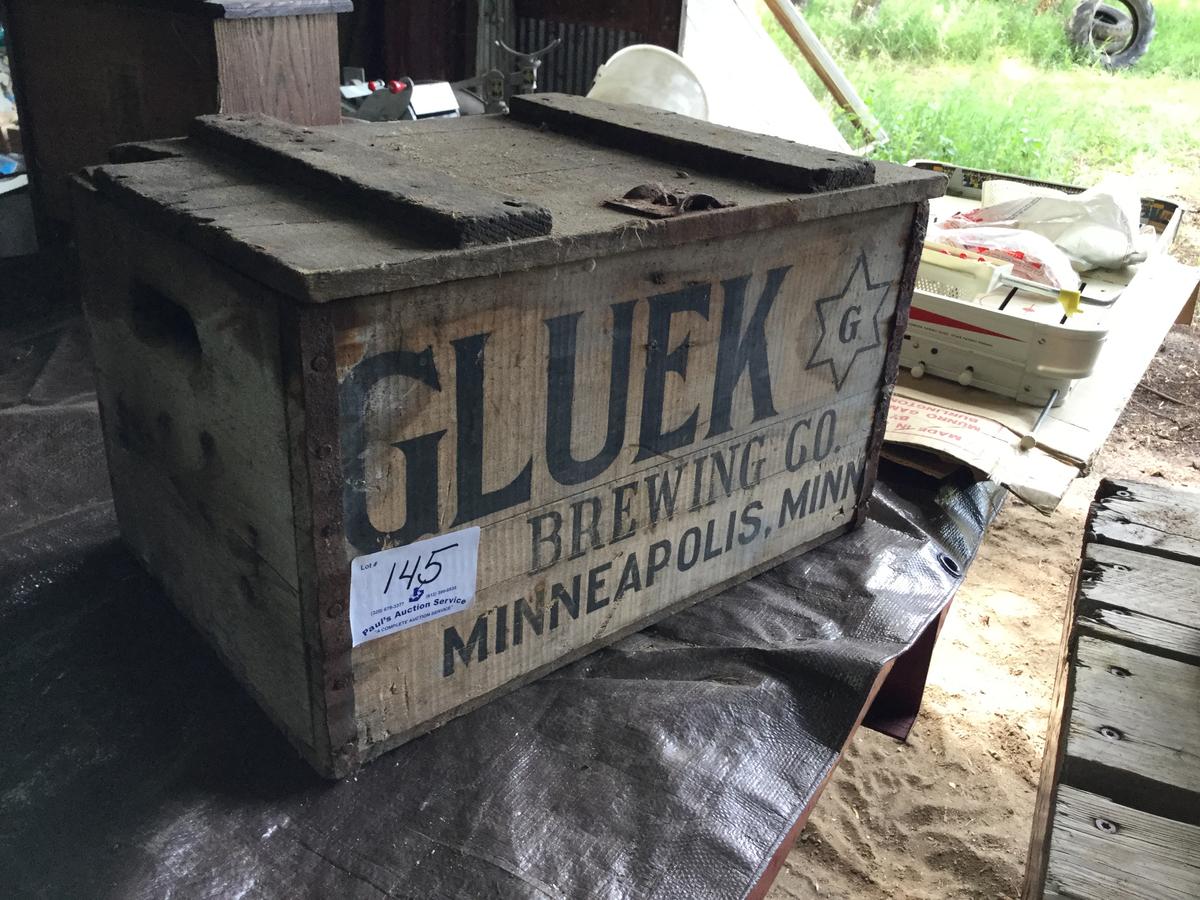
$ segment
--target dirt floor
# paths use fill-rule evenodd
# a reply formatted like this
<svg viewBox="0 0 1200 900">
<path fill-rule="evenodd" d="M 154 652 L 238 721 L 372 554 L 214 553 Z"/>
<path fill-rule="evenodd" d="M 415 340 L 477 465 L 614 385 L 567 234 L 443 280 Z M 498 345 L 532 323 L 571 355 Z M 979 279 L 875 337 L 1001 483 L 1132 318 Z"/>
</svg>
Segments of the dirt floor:
<svg viewBox="0 0 1200 900">
<path fill-rule="evenodd" d="M 1006 898 L 1019 897 L 1065 608 L 1081 545 L 1085 515 L 1101 476 L 1118 476 L 1200 487 L 1200 327 L 1173 329 L 1096 461 L 1091 476 L 1075 481 L 1057 512 L 1049 519 L 1012 497 L 999 516 L 955 600 L 933 660 L 923 712 L 905 745 L 864 729 L 857 734 L 768 898 Z M 1193 214 L 1174 252 L 1183 262 L 1200 263 L 1200 229 Z M 1160 195 L 1186 193 L 1193 209 L 1200 207 L 1200 181 L 1194 175 L 1179 193 L 1169 187 Z"/>
</svg>

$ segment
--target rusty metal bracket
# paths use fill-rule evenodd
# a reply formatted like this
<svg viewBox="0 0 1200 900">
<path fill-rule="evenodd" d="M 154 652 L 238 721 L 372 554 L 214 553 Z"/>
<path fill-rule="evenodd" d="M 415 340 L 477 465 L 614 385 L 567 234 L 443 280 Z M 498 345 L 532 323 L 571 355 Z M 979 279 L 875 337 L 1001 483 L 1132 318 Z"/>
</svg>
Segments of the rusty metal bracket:
<svg viewBox="0 0 1200 900">
<path fill-rule="evenodd" d="M 671 218 L 685 213 L 706 211 L 731 207 L 737 205 L 732 202 L 721 201 L 709 194 L 701 192 L 685 192 L 671 191 L 660 183 L 646 183 L 633 188 L 621 197 L 604 201 L 604 206 L 653 218 Z"/>
</svg>

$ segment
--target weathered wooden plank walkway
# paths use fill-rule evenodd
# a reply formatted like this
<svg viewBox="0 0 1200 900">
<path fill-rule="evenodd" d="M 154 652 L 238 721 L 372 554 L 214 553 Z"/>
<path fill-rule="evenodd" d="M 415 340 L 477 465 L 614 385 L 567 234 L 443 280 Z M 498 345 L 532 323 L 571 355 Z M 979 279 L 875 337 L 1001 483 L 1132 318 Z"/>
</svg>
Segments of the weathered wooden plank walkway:
<svg viewBox="0 0 1200 900">
<path fill-rule="evenodd" d="M 1200 492 L 1153 484 L 1104 480 L 1090 510 L 1072 607 L 1065 622 L 1055 695 L 1031 839 L 1023 897 L 1027 900 L 1038 898 L 1176 898 L 1190 900 L 1200 896 Z"/>
</svg>

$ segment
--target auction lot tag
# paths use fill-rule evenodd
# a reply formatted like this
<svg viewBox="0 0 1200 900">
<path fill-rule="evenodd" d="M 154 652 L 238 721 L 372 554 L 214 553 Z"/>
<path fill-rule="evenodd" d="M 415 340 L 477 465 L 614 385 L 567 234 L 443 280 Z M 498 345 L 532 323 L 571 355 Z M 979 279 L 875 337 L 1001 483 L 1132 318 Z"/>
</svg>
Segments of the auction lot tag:
<svg viewBox="0 0 1200 900">
<path fill-rule="evenodd" d="M 475 595 L 480 527 L 475 527 L 358 557 L 351 564 L 350 620 L 354 646 L 466 608 L 472 604 Z"/>
</svg>

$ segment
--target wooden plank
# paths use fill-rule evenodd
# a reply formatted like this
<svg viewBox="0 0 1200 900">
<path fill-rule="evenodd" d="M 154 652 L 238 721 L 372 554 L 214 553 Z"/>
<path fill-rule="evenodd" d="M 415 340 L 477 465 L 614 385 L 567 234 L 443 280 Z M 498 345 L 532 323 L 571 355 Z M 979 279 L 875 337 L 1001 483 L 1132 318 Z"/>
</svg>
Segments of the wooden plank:
<svg viewBox="0 0 1200 900">
<path fill-rule="evenodd" d="M 221 18 L 266 17 L 350 12 L 353 8 L 353 0 L 105 0 L 104 6 L 131 8 L 159 13 L 168 12 L 187 14 L 199 18 Z M 115 10 L 110 14 L 120 15 Z"/>
<path fill-rule="evenodd" d="M 1091 634 L 1132 644 L 1152 653 L 1167 654 L 1193 665 L 1200 665 L 1200 566 L 1102 544 L 1089 544 L 1086 550 L 1078 616 L 1081 627 Z"/>
<path fill-rule="evenodd" d="M 552 223 L 550 212 L 541 206 L 458 181 L 432 169 L 417 166 L 396 156 L 343 139 L 334 132 L 316 132 L 261 117 L 204 116 L 195 120 L 191 133 L 199 141 L 276 175 L 293 179 L 365 214 L 382 219 L 375 226 L 390 226 L 427 245 L 455 247 L 501 243 L 549 234 Z"/>
<path fill-rule="evenodd" d="M 801 145 L 781 139 L 727 128 L 665 111 L 638 106 L 626 106 L 562 94 L 533 94 L 513 97 L 510 103 L 511 116 L 520 121 L 549 128 L 682 166 L 727 173 L 736 172 L 753 181 L 804 194 L 868 185 L 875 180 L 875 164 L 860 157 Z"/>
<path fill-rule="evenodd" d="M 275 17 L 223 19 L 213 24 L 217 60 L 218 112 L 224 114 L 263 114 L 300 125 L 332 125 L 341 122 L 337 22 L 334 15 L 293 15 Z"/>
<path fill-rule="evenodd" d="M 1071 707 L 1072 669 L 1072 646 L 1075 630 L 1074 601 L 1064 614 L 1053 692 L 1032 823 L 1021 895 L 1022 900 L 1038 900 L 1050 896 L 1046 891 L 1046 874 L 1060 777 L 1066 748 L 1065 731 Z M 1077 570 L 1070 595 L 1073 600 L 1078 596 L 1080 574 Z"/>
<path fill-rule="evenodd" d="M 855 523 L 871 487 L 869 464 L 883 370 L 891 345 L 907 243 L 889 235 L 909 235 L 915 218 L 908 206 L 679 249 L 644 251 L 561 268 L 417 289 L 334 306 L 341 397 L 348 567 L 361 556 L 430 536 L 480 526 L 477 591 L 472 607 L 360 644 L 353 651 L 358 729 L 364 756 L 374 755 L 479 701 L 791 555 Z M 726 406 L 713 384 L 733 335 L 746 332 L 754 308 L 763 308 L 763 370 L 741 374 Z M 868 310 L 858 329 L 863 350 L 825 363 L 823 338 L 838 340 L 822 323 L 852 321 Z M 657 332 L 651 310 L 685 299 L 666 331 Z M 660 359 L 687 359 L 656 389 Z M 668 482 L 677 493 L 669 508 L 653 499 Z"/>
<path fill-rule="evenodd" d="M 1098 507 L 1091 518 L 1087 533 L 1087 540 L 1125 548 L 1138 552 L 1200 564 L 1200 490 L 1161 485 L 1152 483 L 1104 479 L 1097 494 Z"/>
<path fill-rule="evenodd" d="M 278 296 L 162 236 L 141 230 L 81 192 L 77 199 L 84 270 L 83 297 L 97 370 L 98 393 L 117 514 L 125 541 L 163 584 L 173 603 L 207 635 L 221 657 L 301 751 L 312 756 L 312 709 L 300 607 L 298 566 L 280 356 Z"/>
<path fill-rule="evenodd" d="M 1063 785 L 1059 789 L 1046 885 L 1047 895 L 1085 900 L 1193 900 L 1200 895 L 1200 828 L 1120 806 L 1104 797 Z"/>
<path fill-rule="evenodd" d="M 754 232 L 895 205 L 919 202 L 944 191 L 945 177 L 881 161 L 874 186 L 793 197 L 743 181 L 738 174 L 680 176 L 677 167 L 516 124 L 500 117 L 475 117 L 472 121 L 387 124 L 338 128 L 338 136 L 389 152 L 420 166 L 444 165 L 447 174 L 468 184 L 478 180 L 501 192 L 518 194 L 552 211 L 554 232 L 544 238 L 459 250 L 439 250 L 379 228 L 371 220 L 348 217 L 346 207 L 313 199 L 312 192 L 285 185 L 270 186 L 235 160 L 185 141 L 187 149 L 150 147 L 151 156 L 178 152 L 177 158 L 102 167 L 88 174 L 94 185 L 163 231 L 178 234 L 221 261 L 289 295 L 314 302 L 591 259 L 612 254 L 722 239 L 724 235 Z M 651 221 L 603 207 L 602 202 L 646 181 L 677 181 L 737 203 L 731 208 Z M 208 174 L 247 193 L 244 200 L 217 210 L 192 208 L 191 191 L 208 184 Z M 277 203 L 297 206 L 295 217 L 261 209 L 263 191 L 275 187 Z M 503 154 L 463 155 L 456 148 L 472 148 L 476 131 L 481 142 L 510 147 Z M 321 221 L 299 226 L 282 223 L 309 220 L 314 210 Z M 236 223 L 226 218 L 236 209 Z"/>
<path fill-rule="evenodd" d="M 1080 636 L 1077 646 L 1070 730 L 1066 753 L 1070 757 L 1125 771 L 1179 790 L 1195 791 L 1200 781 L 1200 668 L 1088 636 Z"/>
<path fill-rule="evenodd" d="M 310 693 L 313 711 L 314 752 L 310 760 L 325 777 L 341 778 L 358 766 L 351 644 L 345 607 L 349 593 L 349 575 L 342 563 L 342 479 L 336 417 L 332 414 L 337 405 L 334 336 L 328 307 L 304 307 L 290 309 L 282 318 L 282 358 L 287 396 L 287 413 L 296 540 L 304 638 L 313 651 L 309 656 Z"/>
</svg>

